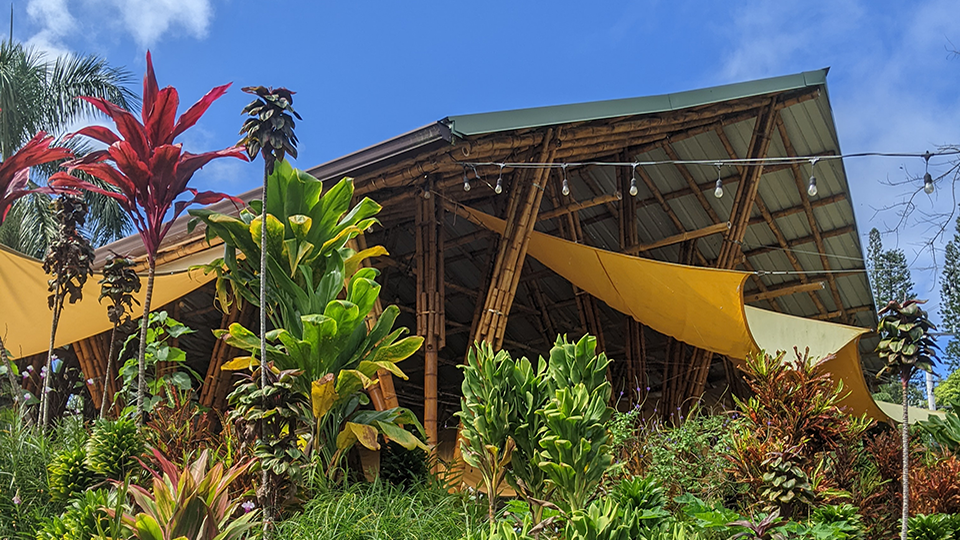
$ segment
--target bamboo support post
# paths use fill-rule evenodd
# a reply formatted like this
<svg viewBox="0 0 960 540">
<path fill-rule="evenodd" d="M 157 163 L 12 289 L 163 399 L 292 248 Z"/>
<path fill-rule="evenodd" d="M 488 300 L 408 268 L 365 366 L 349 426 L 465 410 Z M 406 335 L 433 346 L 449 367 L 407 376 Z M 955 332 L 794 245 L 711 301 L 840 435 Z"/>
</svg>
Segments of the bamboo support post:
<svg viewBox="0 0 960 540">
<path fill-rule="evenodd" d="M 442 204 L 438 204 L 436 196 L 421 196 L 416 201 L 416 262 L 417 334 L 424 337 L 424 426 L 429 444 L 435 447 L 439 441 L 438 414 L 438 353 L 444 346 L 445 337 L 444 292 L 444 257 Z M 429 175 L 425 182 L 423 193 L 430 194 L 436 190 L 435 177 Z"/>
<path fill-rule="evenodd" d="M 648 384 L 647 379 L 646 350 L 644 337 L 643 326 L 631 316 L 626 316 L 624 323 L 625 345 L 624 358 L 627 365 L 625 391 L 629 401 L 636 403 L 642 403 L 646 398 Z M 620 248 L 622 252 L 627 252 L 639 243 L 639 237 L 637 227 L 637 198 L 632 196 L 621 197 L 618 207 L 618 217 Z M 628 175 L 626 169 L 618 170 L 618 181 L 620 193 L 628 194 L 632 178 Z M 621 161 L 629 160 L 630 155 L 625 152 L 620 156 Z"/>
</svg>

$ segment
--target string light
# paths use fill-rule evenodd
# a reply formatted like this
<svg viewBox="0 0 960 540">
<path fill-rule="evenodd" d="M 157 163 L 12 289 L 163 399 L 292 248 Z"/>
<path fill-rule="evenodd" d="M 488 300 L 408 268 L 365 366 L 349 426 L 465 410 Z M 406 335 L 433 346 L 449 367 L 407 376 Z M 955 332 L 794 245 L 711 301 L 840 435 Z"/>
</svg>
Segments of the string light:
<svg viewBox="0 0 960 540">
<path fill-rule="evenodd" d="M 467 174 L 467 172 L 466 168 L 464 168 L 463 177 L 463 189 L 465 192 L 469 192 L 471 188 Z"/>
<path fill-rule="evenodd" d="M 503 170 L 504 165 L 500 164 L 499 174 L 494 190 L 495 194 L 501 194 L 503 190 L 502 186 L 502 182 Z"/>
<path fill-rule="evenodd" d="M 714 193 L 714 196 L 718 199 L 722 198 L 724 193 L 723 189 L 721 173 L 722 163 L 717 163 L 716 165 L 718 176 Z"/>
<path fill-rule="evenodd" d="M 819 158 L 814 158 L 810 160 L 811 166 L 811 175 L 809 179 L 808 187 L 807 192 L 809 197 L 814 197 L 818 194 L 817 181 L 815 175 L 815 165 Z"/>
<path fill-rule="evenodd" d="M 565 164 L 562 168 L 563 173 L 562 188 L 562 194 L 565 196 L 569 196 L 570 192 L 566 171 L 567 169 Z"/>
<path fill-rule="evenodd" d="M 930 194 L 934 193 L 934 185 L 932 177 L 928 170 L 929 164 L 929 159 L 933 154 L 928 151 L 923 154 L 923 157 L 925 161 L 925 173 L 923 178 L 924 182 L 923 189 L 925 193 Z"/>
<path fill-rule="evenodd" d="M 629 190 L 629 194 L 634 197 L 638 195 L 638 191 L 636 179 L 636 169 L 637 165 L 633 163 L 633 172 L 630 183 Z"/>
</svg>

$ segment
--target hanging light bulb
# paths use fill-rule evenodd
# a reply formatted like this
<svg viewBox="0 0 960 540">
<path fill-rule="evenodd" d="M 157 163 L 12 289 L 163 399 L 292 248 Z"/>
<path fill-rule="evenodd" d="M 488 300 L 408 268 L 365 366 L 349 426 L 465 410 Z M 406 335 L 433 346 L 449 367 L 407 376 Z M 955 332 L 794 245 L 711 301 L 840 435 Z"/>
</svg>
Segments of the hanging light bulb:
<svg viewBox="0 0 960 540">
<path fill-rule="evenodd" d="M 501 163 L 499 174 L 494 190 L 496 194 L 501 194 L 503 190 L 502 185 L 502 176 L 503 166 Z"/>
<path fill-rule="evenodd" d="M 929 164 L 929 160 L 932 155 L 928 150 L 923 156 L 925 160 L 925 173 L 923 177 L 924 182 L 923 187 L 924 192 L 931 195 L 934 191 L 934 185 L 932 177 L 928 170 Z"/>
<path fill-rule="evenodd" d="M 815 165 L 818 160 L 816 158 L 811 160 L 811 175 L 809 179 L 808 187 L 807 192 L 809 197 L 814 197 L 818 194 L 817 182 L 814 169 Z"/>
<path fill-rule="evenodd" d="M 466 192 L 470 191 L 471 187 L 470 183 L 469 182 L 467 174 L 466 169 L 464 169 L 463 178 L 463 190 Z"/>
<path fill-rule="evenodd" d="M 633 174 L 630 182 L 629 191 L 630 196 L 637 196 L 638 192 L 636 177 L 636 169 L 637 165 L 635 163 L 633 166 Z"/>
<path fill-rule="evenodd" d="M 569 196 L 570 192 L 568 180 L 566 174 L 566 165 L 563 165 L 562 169 L 563 173 L 562 188 L 562 194 L 565 196 Z"/>
<path fill-rule="evenodd" d="M 714 196 L 718 199 L 722 198 L 724 193 L 722 180 L 721 173 L 722 164 L 717 162 L 716 166 L 718 171 L 718 177 L 715 185 Z"/>
</svg>

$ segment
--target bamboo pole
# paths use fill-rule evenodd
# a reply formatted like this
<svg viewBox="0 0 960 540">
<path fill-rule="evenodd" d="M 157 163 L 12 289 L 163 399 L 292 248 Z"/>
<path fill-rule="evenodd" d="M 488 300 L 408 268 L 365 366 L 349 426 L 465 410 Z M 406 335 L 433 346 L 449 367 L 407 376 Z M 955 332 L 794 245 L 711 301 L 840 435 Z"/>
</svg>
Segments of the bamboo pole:
<svg viewBox="0 0 960 540">
<path fill-rule="evenodd" d="M 416 203 L 416 232 L 415 236 L 416 254 L 417 334 L 424 337 L 424 426 L 429 444 L 435 448 L 439 441 L 438 412 L 438 352 L 444 345 L 445 322 L 444 311 L 444 254 L 442 228 L 443 204 L 436 204 L 437 198 L 431 195 L 419 197 Z M 428 176 L 422 193 L 431 194 L 435 191 L 436 176 Z"/>
<path fill-rule="evenodd" d="M 815 281 L 817 282 L 802 283 L 784 287 L 780 287 L 759 293 L 744 295 L 744 303 L 751 303 L 763 300 L 805 292 L 821 290 L 824 288 L 824 281 Z"/>
<path fill-rule="evenodd" d="M 622 252 L 633 255 L 671 245 L 701 238 L 713 235 L 727 232 L 732 224 L 725 222 L 712 225 L 696 230 L 683 232 L 677 235 L 671 236 L 651 243 L 632 246 Z"/>
</svg>

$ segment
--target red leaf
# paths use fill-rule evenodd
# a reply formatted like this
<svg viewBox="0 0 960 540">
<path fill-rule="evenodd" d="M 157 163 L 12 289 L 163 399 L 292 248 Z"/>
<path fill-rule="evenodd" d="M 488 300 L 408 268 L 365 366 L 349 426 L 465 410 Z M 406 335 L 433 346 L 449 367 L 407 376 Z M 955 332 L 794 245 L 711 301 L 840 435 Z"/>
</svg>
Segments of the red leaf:
<svg viewBox="0 0 960 540">
<path fill-rule="evenodd" d="M 120 140 L 120 138 L 111 130 L 103 126 L 87 126 L 68 136 L 71 138 L 78 135 L 81 135 L 89 137 L 109 145 Z"/>
<path fill-rule="evenodd" d="M 206 111 L 215 100 L 224 95 L 232 83 L 216 87 L 211 90 L 202 98 L 189 108 L 178 120 L 171 137 L 171 141 L 187 129 L 193 126 Z"/>
<path fill-rule="evenodd" d="M 117 129 L 122 137 L 130 144 L 143 159 L 147 159 L 149 155 L 149 146 L 143 126 L 131 113 L 117 106 L 102 98 L 86 97 L 80 97 L 84 100 L 92 104 L 109 116 L 115 122 Z"/>
<path fill-rule="evenodd" d="M 179 99 L 177 91 L 171 87 L 167 87 L 159 91 L 153 108 L 144 120 L 148 139 L 151 145 L 155 147 L 160 145 L 171 144 L 173 140 L 172 132 L 174 127 Z"/>
<path fill-rule="evenodd" d="M 245 161 L 249 161 L 242 146 L 236 146 L 222 150 L 200 154 L 192 154 L 184 152 L 177 170 L 177 177 L 189 179 L 194 173 L 205 165 L 211 160 L 222 157 L 235 157 Z"/>
<path fill-rule="evenodd" d="M 158 92 L 158 86 L 155 75 L 150 51 L 148 50 L 146 56 L 147 69 L 144 78 L 144 84 L 142 110 L 142 118 L 145 125 L 147 123 L 147 119 L 153 109 Z"/>
</svg>

